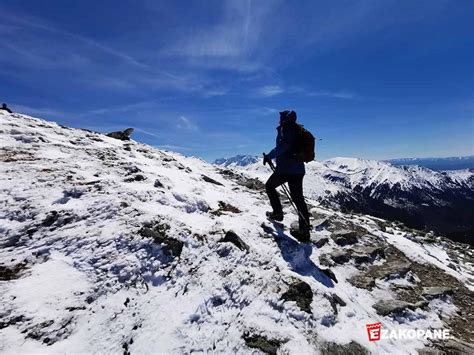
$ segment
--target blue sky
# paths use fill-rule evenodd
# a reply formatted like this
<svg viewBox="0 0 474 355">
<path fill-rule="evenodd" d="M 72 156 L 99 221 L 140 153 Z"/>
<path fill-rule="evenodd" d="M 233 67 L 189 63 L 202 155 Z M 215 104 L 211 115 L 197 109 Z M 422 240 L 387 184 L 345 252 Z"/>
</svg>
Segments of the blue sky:
<svg viewBox="0 0 474 355">
<path fill-rule="evenodd" d="M 318 143 L 318 159 L 345 156 L 379 159 L 411 157 L 474 155 L 474 0 L 252 1 L 109 1 L 50 0 L 46 1 L 0 0 L 1 21 L 0 28 L 0 101 L 9 103 L 13 110 L 56 121 L 62 124 L 105 132 L 130 127 L 137 128 L 133 136 L 136 140 L 209 160 L 239 154 L 259 154 L 273 147 L 279 110 L 292 109 L 298 113 L 298 120 L 323 140 Z"/>
</svg>

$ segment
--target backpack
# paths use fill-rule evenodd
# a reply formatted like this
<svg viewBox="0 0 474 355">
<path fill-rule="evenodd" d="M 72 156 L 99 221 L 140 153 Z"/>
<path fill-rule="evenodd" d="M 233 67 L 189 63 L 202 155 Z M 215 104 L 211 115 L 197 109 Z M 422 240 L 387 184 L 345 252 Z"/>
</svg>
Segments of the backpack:
<svg viewBox="0 0 474 355">
<path fill-rule="evenodd" d="M 296 127 L 296 139 L 294 151 L 295 151 L 294 155 L 297 160 L 307 163 L 315 159 L 315 138 L 312 133 L 303 127 L 303 125 L 297 124 Z"/>
</svg>

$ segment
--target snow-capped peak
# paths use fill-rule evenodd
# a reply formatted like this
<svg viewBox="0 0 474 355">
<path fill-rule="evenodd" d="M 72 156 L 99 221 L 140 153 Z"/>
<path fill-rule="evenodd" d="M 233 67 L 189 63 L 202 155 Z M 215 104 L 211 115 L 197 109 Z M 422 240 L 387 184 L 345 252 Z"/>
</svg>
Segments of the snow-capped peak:
<svg viewBox="0 0 474 355">
<path fill-rule="evenodd" d="M 228 167 L 244 167 L 255 163 L 261 160 L 261 157 L 252 155 L 236 155 L 236 156 L 228 158 L 221 158 L 214 160 L 214 164 L 223 166 Z"/>
</svg>

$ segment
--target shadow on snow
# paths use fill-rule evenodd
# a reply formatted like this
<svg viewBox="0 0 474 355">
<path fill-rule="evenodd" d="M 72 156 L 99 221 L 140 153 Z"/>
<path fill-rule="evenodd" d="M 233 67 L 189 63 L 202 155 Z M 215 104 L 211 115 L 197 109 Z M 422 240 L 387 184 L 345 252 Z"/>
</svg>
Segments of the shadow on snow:
<svg viewBox="0 0 474 355">
<path fill-rule="evenodd" d="M 277 227 L 276 223 L 273 223 L 275 229 L 266 231 L 273 236 L 281 252 L 283 259 L 290 265 L 291 270 L 302 276 L 308 276 L 312 277 L 317 281 L 330 288 L 334 287 L 334 282 L 310 259 L 313 246 L 310 244 L 300 244 L 284 233 L 282 229 Z"/>
</svg>

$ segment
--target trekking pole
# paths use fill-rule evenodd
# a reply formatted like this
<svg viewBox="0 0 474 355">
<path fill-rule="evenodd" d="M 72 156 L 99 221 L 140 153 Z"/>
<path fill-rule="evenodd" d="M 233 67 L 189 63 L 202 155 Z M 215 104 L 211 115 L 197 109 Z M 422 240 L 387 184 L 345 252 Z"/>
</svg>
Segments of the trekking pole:
<svg viewBox="0 0 474 355">
<path fill-rule="evenodd" d="M 289 200 L 294 209 L 297 213 L 297 214 L 305 223 L 308 228 L 310 226 L 309 221 L 307 221 L 305 217 L 302 214 L 297 208 L 294 202 L 291 197 L 291 195 L 285 183 L 284 183 L 281 185 L 286 196 Z M 274 165 L 272 161 L 268 159 L 268 163 L 273 173 L 276 170 Z"/>
</svg>

